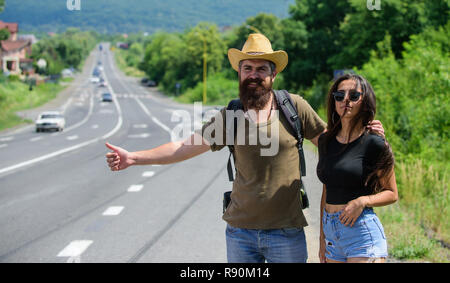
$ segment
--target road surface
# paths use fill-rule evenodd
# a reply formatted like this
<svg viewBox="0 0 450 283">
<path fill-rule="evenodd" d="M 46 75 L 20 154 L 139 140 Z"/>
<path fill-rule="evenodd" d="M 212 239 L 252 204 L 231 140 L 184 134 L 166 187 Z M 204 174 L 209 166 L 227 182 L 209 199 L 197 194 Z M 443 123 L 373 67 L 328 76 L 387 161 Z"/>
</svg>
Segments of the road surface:
<svg viewBox="0 0 450 283">
<path fill-rule="evenodd" d="M 228 150 L 213 153 L 209 152 L 185 162 L 163 166 L 141 166 L 118 172 L 111 172 L 105 163 L 105 155 L 108 151 L 104 145 L 106 141 L 133 151 L 151 148 L 170 141 L 170 131 L 180 122 L 171 118 L 175 110 L 188 110 L 193 117 L 193 106 L 178 104 L 158 93 L 156 89 L 140 87 L 137 79 L 125 77 L 116 66 L 109 48 L 104 48 L 101 52 L 97 49 L 93 51 L 87 60 L 82 73 L 78 74 L 72 85 L 53 101 L 38 109 L 22 112 L 23 116 L 35 119 L 40 110 L 62 110 L 66 118 L 66 128 L 63 132 L 49 133 L 36 133 L 32 125 L 0 133 L 0 197 L 0 262 L 226 262 L 225 223 L 222 219 L 222 196 L 224 191 L 231 189 L 226 170 Z M 304 210 L 310 225 L 306 228 L 309 257 L 309 262 L 318 262 L 319 201 L 322 188 L 315 174 L 317 158 L 312 151 L 306 150 L 308 168 L 306 182 L 312 208 Z M 89 82 L 89 78 L 99 61 L 104 68 L 104 76 L 108 84 L 108 88 L 101 88 Z M 113 103 L 100 102 L 101 93 L 110 91 L 113 96 Z"/>
</svg>

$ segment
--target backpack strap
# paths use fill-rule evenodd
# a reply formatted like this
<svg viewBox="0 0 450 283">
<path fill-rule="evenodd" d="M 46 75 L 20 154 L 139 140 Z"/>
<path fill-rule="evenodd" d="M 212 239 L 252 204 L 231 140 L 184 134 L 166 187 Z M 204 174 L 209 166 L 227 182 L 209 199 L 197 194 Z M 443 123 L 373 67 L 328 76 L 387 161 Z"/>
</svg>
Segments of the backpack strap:
<svg viewBox="0 0 450 283">
<path fill-rule="evenodd" d="M 299 118 L 297 109 L 291 98 L 289 93 L 285 90 L 274 90 L 275 97 L 278 105 L 294 131 L 296 135 L 298 149 L 300 162 L 301 174 L 302 176 L 306 176 L 306 171 L 305 158 L 303 148 L 303 139 L 301 122 Z"/>
<path fill-rule="evenodd" d="M 231 157 L 233 157 L 233 163 L 235 163 L 234 146 L 235 145 L 227 145 L 229 149 L 230 153 L 228 160 L 227 168 L 229 180 L 231 182 L 235 181 L 234 180 L 234 176 L 232 166 Z M 239 110 L 243 110 L 243 106 L 239 99 L 231 100 L 227 107 L 227 110 L 231 110 L 235 111 Z M 234 133 L 234 138 L 236 137 L 237 129 L 237 117 L 234 117 L 234 129 L 233 127 Z M 231 130 L 231 125 L 226 125 L 226 132 L 228 135 Z M 236 167 L 235 170 L 236 172 Z"/>
<path fill-rule="evenodd" d="M 297 146 L 299 154 L 299 159 L 301 171 L 301 176 L 306 176 L 306 169 L 305 158 L 303 148 L 303 138 L 301 122 L 299 118 L 297 109 L 289 93 L 285 90 L 274 90 L 274 92 L 277 104 L 280 108 L 283 114 L 289 123 L 295 134 L 295 138 L 297 139 Z M 231 156 L 233 156 L 233 160 L 235 163 L 234 145 L 228 145 L 230 152 L 227 168 L 229 180 L 230 182 L 234 181 L 234 176 L 232 167 Z M 226 109 L 235 111 L 239 110 L 243 110 L 243 106 L 239 99 L 231 100 Z M 237 119 L 238 118 L 234 117 L 234 137 L 236 136 L 237 128 Z M 226 125 L 228 134 L 231 130 L 231 125 Z"/>
</svg>

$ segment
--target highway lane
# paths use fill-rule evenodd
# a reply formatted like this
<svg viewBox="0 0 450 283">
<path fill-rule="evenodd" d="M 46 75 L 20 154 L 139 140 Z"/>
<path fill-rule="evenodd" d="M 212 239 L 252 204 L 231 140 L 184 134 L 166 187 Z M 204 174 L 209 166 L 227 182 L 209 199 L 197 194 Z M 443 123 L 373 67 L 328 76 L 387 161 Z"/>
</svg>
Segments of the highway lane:
<svg viewBox="0 0 450 283">
<path fill-rule="evenodd" d="M 25 161 L 24 157 L 33 158 L 78 143 L 98 139 L 93 143 L 42 161 L 3 173 L 0 177 L 0 262 L 60 262 L 73 261 L 92 262 L 105 261 L 119 262 L 138 261 L 170 228 L 209 187 L 212 179 L 224 171 L 210 164 L 219 164 L 206 156 L 192 160 L 188 163 L 150 168 L 143 167 L 118 173 L 110 172 L 105 163 L 104 135 L 112 130 L 117 123 L 119 112 L 111 105 L 102 104 L 94 97 L 92 114 L 84 124 L 68 133 L 53 134 L 43 133 L 43 140 L 29 141 L 37 135 L 32 132 L 25 132 L 14 137 L 7 151 L 12 155 L 3 163 L 0 168 Z M 147 148 L 169 141 L 169 134 L 151 120 L 134 99 L 118 98 L 123 115 L 123 124 L 108 140 L 112 143 L 132 149 Z M 222 185 L 217 192 L 218 198 L 214 212 L 214 220 L 220 227 L 220 235 L 216 237 L 223 249 L 211 254 L 211 249 L 204 247 L 196 252 L 204 255 L 207 251 L 215 258 L 225 261 L 223 231 L 224 225 L 220 220 Z M 123 207 L 120 215 L 106 216 L 102 215 L 109 207 Z M 105 72 L 114 93 L 116 81 Z M 128 192 L 133 185 L 142 187 L 140 191 Z M 195 174 L 184 169 L 198 167 Z M 84 251 L 82 256 L 73 258 L 77 251 Z M 77 140 L 67 140 L 67 136 L 78 136 Z M 142 132 L 151 134 L 145 138 L 139 137 Z M 200 261 L 209 261 L 207 255 Z M 72 115 L 69 107 L 66 116 Z M 157 256 L 157 261 L 165 260 Z M 37 149 L 41 152 L 32 155 Z"/>
<path fill-rule="evenodd" d="M 126 78 L 117 68 L 107 47 L 103 52 L 95 51 L 79 88 L 74 92 L 66 109 L 67 126 L 74 129 L 60 133 L 35 133 L 30 129 L 14 135 L 0 135 L 0 145 L 3 138 L 13 137 L 6 148 L 0 148 L 0 154 L 9 156 L 0 161 L 0 170 L 33 159 L 85 143 L 85 145 L 43 160 L 0 174 L 0 262 L 226 262 L 225 223 L 221 220 L 223 191 L 230 189 L 225 167 L 228 155 L 227 149 L 217 153 L 209 153 L 178 164 L 162 166 L 146 166 L 134 167 L 121 172 L 112 172 L 107 168 L 104 156 L 108 150 L 104 146 L 105 141 L 132 150 L 151 148 L 169 141 L 170 135 L 167 129 L 172 129 L 178 122 L 171 122 L 171 112 L 178 109 L 189 110 L 192 118 L 193 107 L 174 103 L 157 95 L 154 90 L 144 89 L 133 80 Z M 105 76 L 117 104 L 99 102 L 101 90 L 87 82 L 92 66 L 101 60 L 105 70 Z M 314 174 L 314 154 L 307 152 L 310 175 Z M 312 226 L 306 228 L 308 237 L 315 241 L 319 236 Z M 311 193 L 312 204 L 318 203 L 316 194 Z M 316 251 L 310 251 L 310 258 L 313 262 Z M 313 224 L 317 212 L 311 210 Z M 113 133 L 109 138 L 102 138 L 109 133 Z"/>
</svg>

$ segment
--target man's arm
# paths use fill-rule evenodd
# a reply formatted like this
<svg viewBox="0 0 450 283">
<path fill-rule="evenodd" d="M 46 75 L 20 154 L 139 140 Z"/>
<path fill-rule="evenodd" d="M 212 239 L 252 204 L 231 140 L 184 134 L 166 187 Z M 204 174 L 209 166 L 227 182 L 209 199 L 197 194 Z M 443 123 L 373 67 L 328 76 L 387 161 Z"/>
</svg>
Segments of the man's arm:
<svg viewBox="0 0 450 283">
<path fill-rule="evenodd" d="M 321 135 L 326 132 L 326 128 L 324 131 L 313 138 L 309 140 L 317 147 L 318 145 L 318 140 Z"/>
<path fill-rule="evenodd" d="M 112 171 L 118 171 L 123 170 L 133 165 L 169 164 L 186 160 L 206 152 L 210 149 L 210 145 L 200 136 L 197 134 L 193 134 L 192 136 L 184 141 L 176 142 L 171 142 L 152 149 L 135 152 L 129 152 L 122 148 L 106 143 L 106 146 L 113 151 L 106 154 L 107 161 L 108 165 Z M 194 141 L 201 141 L 201 143 L 196 145 Z"/>
</svg>

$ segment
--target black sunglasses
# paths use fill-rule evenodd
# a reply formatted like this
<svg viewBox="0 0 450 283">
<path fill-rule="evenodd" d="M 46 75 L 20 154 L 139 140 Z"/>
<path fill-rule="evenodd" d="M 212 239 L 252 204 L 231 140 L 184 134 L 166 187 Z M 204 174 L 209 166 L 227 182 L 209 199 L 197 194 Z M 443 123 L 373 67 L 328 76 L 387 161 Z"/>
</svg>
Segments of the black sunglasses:
<svg viewBox="0 0 450 283">
<path fill-rule="evenodd" d="M 355 90 L 349 90 L 349 99 L 354 102 L 358 101 L 360 96 L 362 95 L 362 93 Z M 345 92 L 343 91 L 337 91 L 332 93 L 333 97 L 334 96 L 335 101 L 336 101 L 340 102 L 344 100 L 345 96 Z"/>
</svg>

